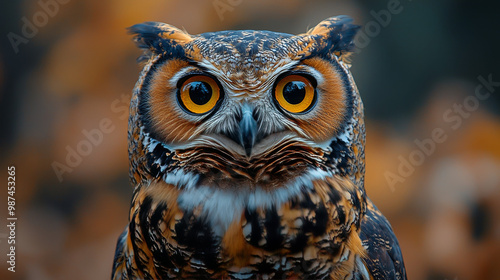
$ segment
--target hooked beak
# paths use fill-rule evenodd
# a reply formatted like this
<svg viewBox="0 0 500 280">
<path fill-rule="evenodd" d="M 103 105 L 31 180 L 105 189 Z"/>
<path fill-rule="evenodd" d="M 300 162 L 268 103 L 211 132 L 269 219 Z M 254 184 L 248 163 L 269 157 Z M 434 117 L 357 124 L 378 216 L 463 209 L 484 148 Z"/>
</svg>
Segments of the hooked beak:
<svg viewBox="0 0 500 280">
<path fill-rule="evenodd" d="M 252 151 L 252 149 L 256 141 L 257 135 L 257 129 L 258 131 L 257 123 L 253 116 L 253 109 L 247 104 L 243 104 L 241 111 L 241 119 L 239 123 L 239 128 L 238 139 L 240 143 L 245 150 L 247 157 L 249 157 Z"/>
</svg>

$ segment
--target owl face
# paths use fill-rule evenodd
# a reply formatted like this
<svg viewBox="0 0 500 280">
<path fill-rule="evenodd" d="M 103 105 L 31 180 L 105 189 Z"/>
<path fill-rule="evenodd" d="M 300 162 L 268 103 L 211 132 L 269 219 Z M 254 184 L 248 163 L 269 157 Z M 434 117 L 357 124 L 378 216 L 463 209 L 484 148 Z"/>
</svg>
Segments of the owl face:
<svg viewBox="0 0 500 280">
<path fill-rule="evenodd" d="M 357 170 L 340 170 L 345 162 L 360 160 L 353 146 L 355 129 L 360 130 L 361 103 L 349 72 L 349 65 L 345 61 L 352 49 L 352 39 L 357 29 L 348 19 L 341 17 L 324 21 L 304 35 L 293 35 L 264 31 L 228 31 L 190 35 L 170 25 L 155 23 L 137 25 L 131 28 L 139 45 L 147 50 L 148 61 L 138 84 L 132 106 L 131 126 L 136 127 L 131 150 L 132 167 L 147 165 L 146 169 L 132 174 L 135 179 L 146 176 L 158 177 L 179 172 L 199 175 L 196 184 L 215 185 L 220 188 L 251 187 L 275 188 L 311 170 L 338 170 L 356 177 Z M 144 158 L 146 164 L 133 163 L 137 162 Z"/>
</svg>

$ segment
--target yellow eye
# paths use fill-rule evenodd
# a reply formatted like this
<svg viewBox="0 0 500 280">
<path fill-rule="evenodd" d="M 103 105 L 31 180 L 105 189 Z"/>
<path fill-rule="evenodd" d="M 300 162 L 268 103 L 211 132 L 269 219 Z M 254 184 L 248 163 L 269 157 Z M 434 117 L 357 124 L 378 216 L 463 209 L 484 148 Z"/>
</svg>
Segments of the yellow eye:
<svg viewBox="0 0 500 280">
<path fill-rule="evenodd" d="M 281 108 L 291 113 L 302 113 L 306 111 L 311 108 L 314 104 L 316 98 L 315 94 L 316 95 L 314 87 L 309 79 L 303 76 L 299 75 L 288 75 L 281 79 L 276 85 L 274 95 L 275 99 Z"/>
<path fill-rule="evenodd" d="M 202 75 L 197 75 L 189 78 L 184 82 L 180 88 L 178 98 L 182 106 L 188 111 L 195 114 L 205 114 L 214 108 L 220 98 L 220 89 L 216 81 L 210 77 Z"/>
</svg>

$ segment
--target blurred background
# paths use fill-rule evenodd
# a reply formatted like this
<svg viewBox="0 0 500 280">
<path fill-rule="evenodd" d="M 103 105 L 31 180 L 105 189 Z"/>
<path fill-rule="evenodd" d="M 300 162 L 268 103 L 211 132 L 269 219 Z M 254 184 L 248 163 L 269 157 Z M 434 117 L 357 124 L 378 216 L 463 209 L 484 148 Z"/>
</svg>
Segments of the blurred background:
<svg viewBox="0 0 500 280">
<path fill-rule="evenodd" d="M 135 59 L 141 54 L 126 33 L 125 27 L 145 21 L 163 21 L 184 29 L 193 34 L 228 29 L 264 29 L 289 33 L 301 33 L 329 16 L 348 14 L 362 27 L 357 43 L 360 52 L 355 56 L 352 70 L 365 104 L 367 124 L 366 171 L 366 187 L 368 194 L 390 221 L 401 244 L 409 279 L 500 279 L 500 116 L 500 84 L 500 38 L 498 34 L 500 2 L 454 0 L 435 1 L 383 0 L 378 1 L 222 0 L 101 1 L 55 0 L 26 1 L 1 1 L 0 50 L 0 162 L 1 174 L 0 225 L 7 224 L 7 166 L 16 166 L 16 204 L 17 228 L 16 273 L 7 272 L 7 227 L 0 226 L 0 279 L 109 279 L 116 240 L 127 223 L 132 190 L 128 180 L 127 135 L 127 108 L 131 92 L 141 68 Z M 95 145 L 81 148 L 86 154 L 67 163 L 67 154 L 87 139 L 83 131 L 98 130 L 103 119 L 111 127 Z M 441 133 L 439 143 L 430 140 L 437 131 Z M 53 169 L 57 166 L 60 171 L 59 177 Z M 428 143 L 422 149 L 416 143 Z"/>
</svg>

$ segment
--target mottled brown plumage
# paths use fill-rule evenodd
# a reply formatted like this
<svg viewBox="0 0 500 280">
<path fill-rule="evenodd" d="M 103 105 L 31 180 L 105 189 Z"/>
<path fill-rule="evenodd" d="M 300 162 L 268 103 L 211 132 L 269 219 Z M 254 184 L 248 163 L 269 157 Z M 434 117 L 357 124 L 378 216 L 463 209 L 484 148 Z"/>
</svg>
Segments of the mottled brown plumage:
<svg viewBox="0 0 500 280">
<path fill-rule="evenodd" d="M 358 28 L 348 17 L 336 17 L 325 20 L 305 34 L 294 35 L 265 31 L 228 31 L 190 35 L 170 25 L 159 23 L 146 23 L 133 26 L 130 30 L 141 48 L 145 49 L 147 62 L 136 86 L 131 104 L 129 127 L 130 178 L 135 188 L 130 214 L 130 222 L 118 241 L 112 279 L 406 279 L 401 253 L 390 225 L 366 196 L 364 188 L 364 145 L 365 137 L 362 102 L 349 70 L 348 58 L 353 48 L 353 38 Z"/>
</svg>

